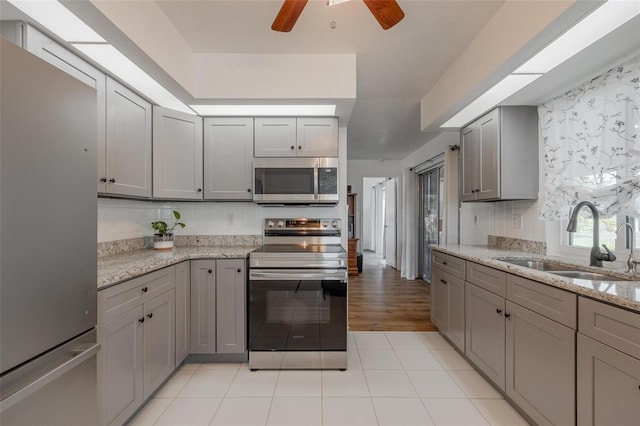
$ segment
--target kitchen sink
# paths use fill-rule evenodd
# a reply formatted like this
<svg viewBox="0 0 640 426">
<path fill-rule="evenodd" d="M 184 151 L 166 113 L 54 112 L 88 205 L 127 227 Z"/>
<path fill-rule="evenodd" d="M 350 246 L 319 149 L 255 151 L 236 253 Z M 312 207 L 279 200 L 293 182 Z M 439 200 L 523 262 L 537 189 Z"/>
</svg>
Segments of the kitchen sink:
<svg viewBox="0 0 640 426">
<path fill-rule="evenodd" d="M 520 259 L 499 259 L 507 263 L 547 272 L 556 271 L 575 271 L 575 267 L 570 267 L 558 264 L 553 262 L 542 260 Z"/>
<path fill-rule="evenodd" d="M 582 271 L 577 271 L 548 271 L 552 274 L 569 278 L 582 279 L 596 281 L 627 281 L 628 279 L 616 277 L 604 274 Z"/>
</svg>

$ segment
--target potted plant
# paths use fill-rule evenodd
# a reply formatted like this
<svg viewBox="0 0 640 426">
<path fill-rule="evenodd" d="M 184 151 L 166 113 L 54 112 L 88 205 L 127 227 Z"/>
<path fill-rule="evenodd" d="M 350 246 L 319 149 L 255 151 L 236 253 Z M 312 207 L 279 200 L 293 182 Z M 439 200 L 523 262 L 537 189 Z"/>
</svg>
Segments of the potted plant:
<svg viewBox="0 0 640 426">
<path fill-rule="evenodd" d="M 173 215 L 175 219 L 173 224 L 170 228 L 165 221 L 155 221 L 150 224 L 155 231 L 154 238 L 154 249 L 159 250 L 172 250 L 173 246 L 174 246 L 173 231 L 176 226 L 183 228 L 187 225 L 179 221 L 181 217 L 179 212 L 174 210 Z"/>
</svg>

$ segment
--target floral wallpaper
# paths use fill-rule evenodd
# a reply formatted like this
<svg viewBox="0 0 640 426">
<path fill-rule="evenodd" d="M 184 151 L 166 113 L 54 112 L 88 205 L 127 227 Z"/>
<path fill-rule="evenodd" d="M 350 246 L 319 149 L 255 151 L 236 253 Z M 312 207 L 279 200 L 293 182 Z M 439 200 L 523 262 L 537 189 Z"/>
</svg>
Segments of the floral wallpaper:
<svg viewBox="0 0 640 426">
<path fill-rule="evenodd" d="M 554 220 L 568 217 L 571 206 L 585 200 L 593 202 L 605 218 L 619 213 L 634 216 L 640 215 L 640 55 L 538 107 L 540 137 L 544 146 L 546 200 L 540 214 L 541 219 Z"/>
</svg>

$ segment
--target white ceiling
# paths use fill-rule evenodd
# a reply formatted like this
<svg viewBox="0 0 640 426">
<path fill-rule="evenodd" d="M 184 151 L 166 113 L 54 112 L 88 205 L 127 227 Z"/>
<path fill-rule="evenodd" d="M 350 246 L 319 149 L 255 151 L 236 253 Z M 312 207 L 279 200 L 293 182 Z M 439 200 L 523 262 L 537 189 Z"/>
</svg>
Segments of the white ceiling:
<svg viewBox="0 0 640 426">
<path fill-rule="evenodd" d="M 107 1 L 127 11 L 137 9 L 133 5 L 140 2 L 155 2 L 192 53 L 318 54 L 327 53 L 353 53 L 357 59 L 357 96 L 348 126 L 348 159 L 401 159 L 423 145 L 437 133 L 420 132 L 420 100 L 446 72 L 504 2 L 479 0 L 397 0 L 405 13 L 405 18 L 389 31 L 382 30 L 362 1 L 355 0 L 328 8 L 323 0 L 310 0 L 292 31 L 288 33 L 273 32 L 270 27 L 282 4 L 281 0 L 246 1 L 242 0 L 91 0 L 92 2 Z M 535 105 L 590 78 L 632 52 L 640 53 L 640 17 L 636 17 L 618 31 L 543 77 L 504 103 Z M 129 44 L 127 52 L 133 60 L 164 84 L 186 103 L 200 103 L 166 73 L 158 73 L 159 68 L 141 48 L 131 49 L 135 44 L 112 24 L 105 25 L 103 17 L 94 21 L 99 32 L 120 49 Z M 63 0 L 70 9 L 86 20 L 100 14 L 90 3 Z M 22 18 L 11 14 L 4 0 L 0 0 L 0 6 L 4 6 L 1 19 Z M 336 21 L 336 29 L 329 28 L 332 21 Z M 145 28 L 152 32 L 155 28 L 146 24 Z M 565 27 L 571 23 L 559 23 Z"/>
</svg>

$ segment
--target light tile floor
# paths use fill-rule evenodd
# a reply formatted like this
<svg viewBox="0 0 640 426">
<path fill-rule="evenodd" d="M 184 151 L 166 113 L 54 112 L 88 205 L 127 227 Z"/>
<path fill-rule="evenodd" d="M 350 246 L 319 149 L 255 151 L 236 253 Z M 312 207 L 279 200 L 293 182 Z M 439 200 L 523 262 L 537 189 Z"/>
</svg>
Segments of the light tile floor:
<svg viewBox="0 0 640 426">
<path fill-rule="evenodd" d="M 527 425 L 526 421 L 436 332 L 353 332 L 348 335 L 348 371 L 249 371 L 247 364 L 184 364 L 133 420 L 131 425 L 290 425 L 294 426 L 313 425 L 395 425 L 399 426 L 420 425 Z"/>
</svg>

